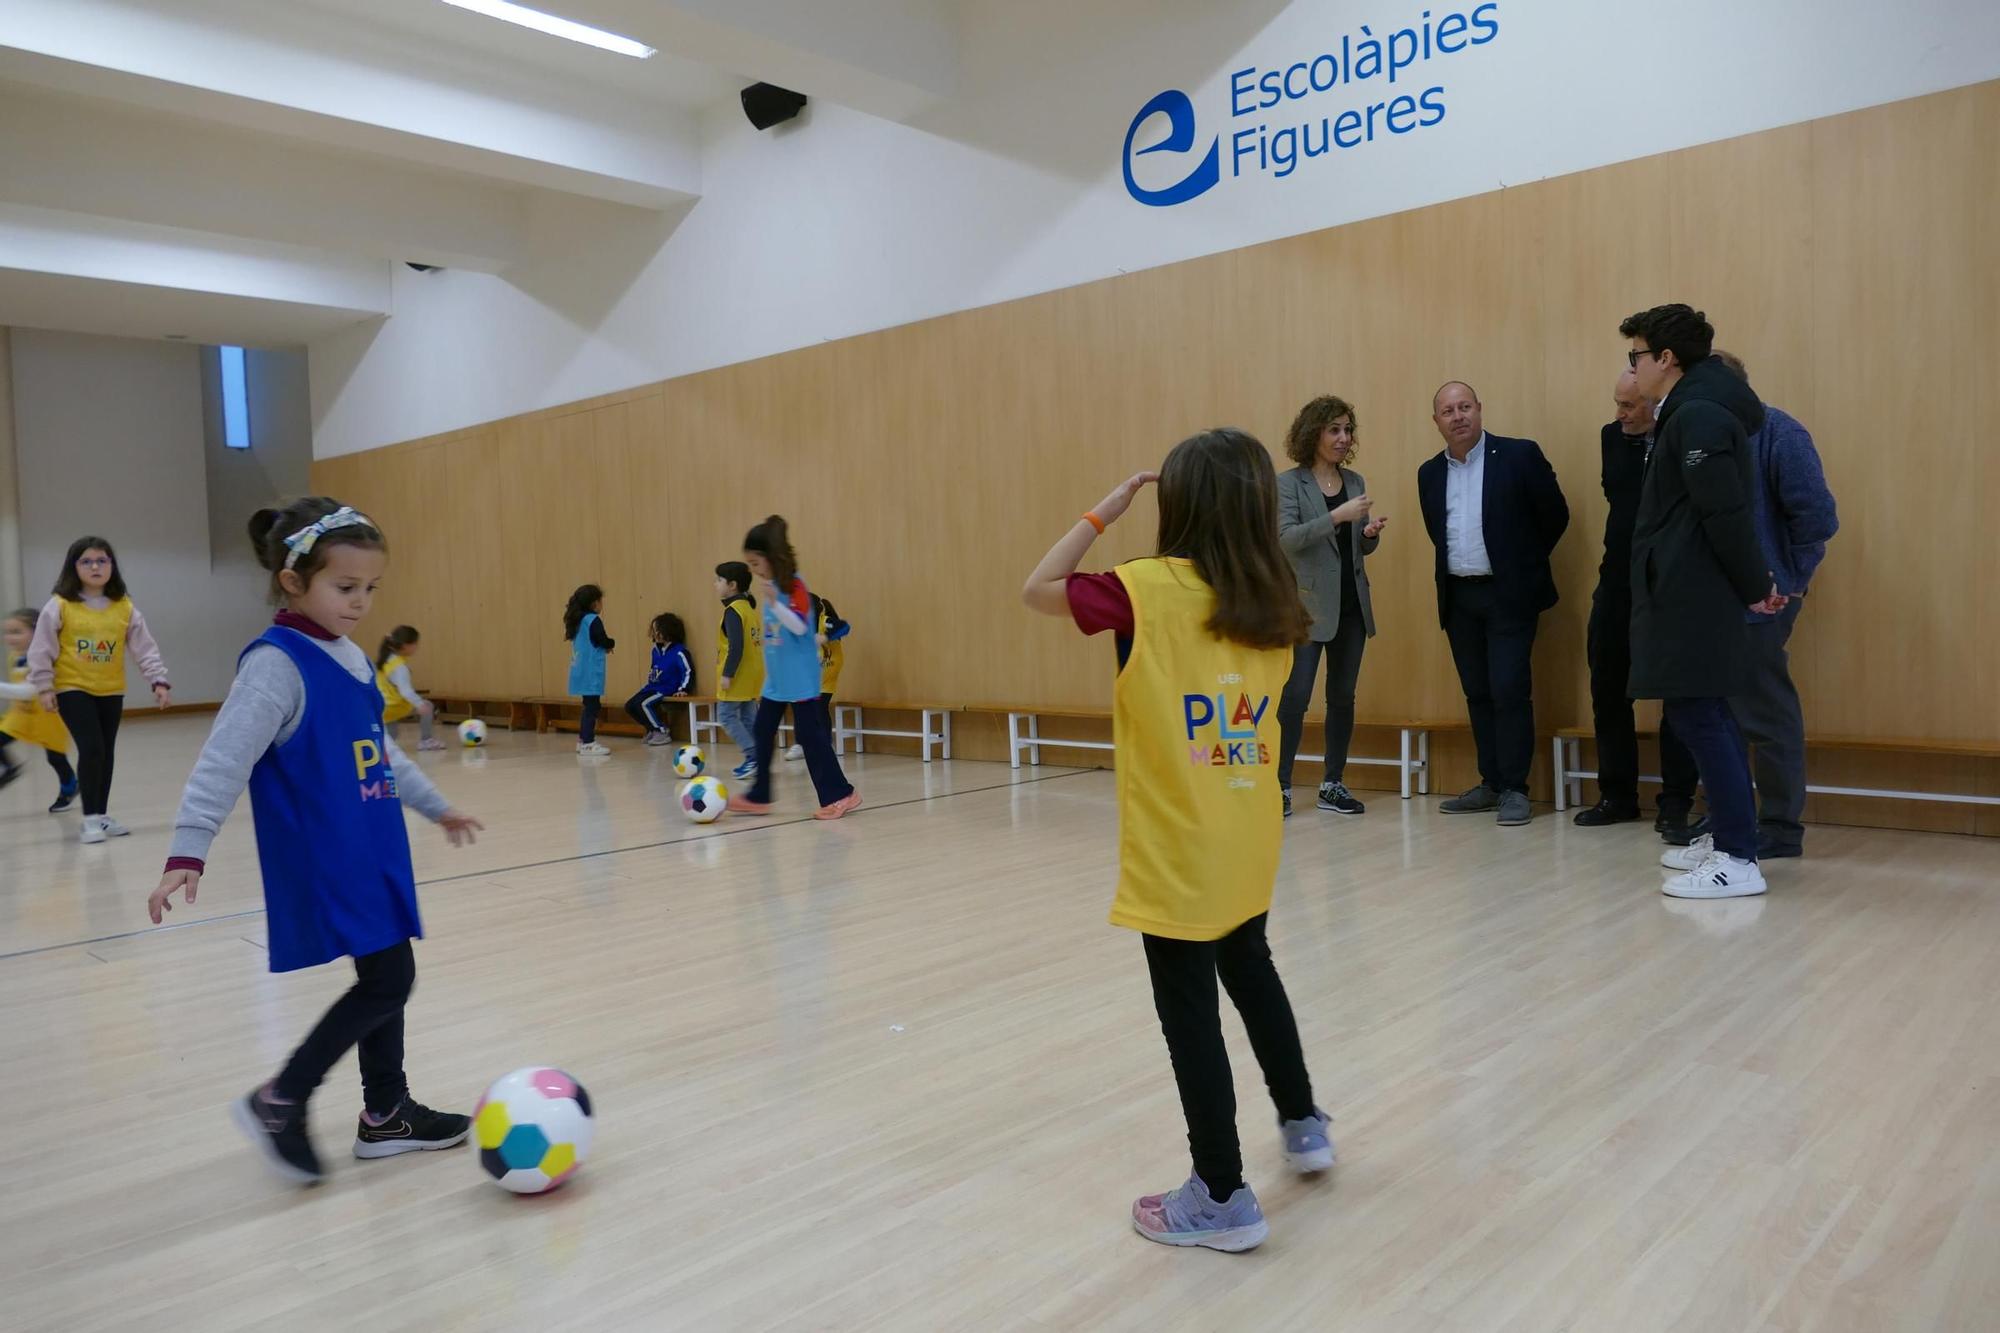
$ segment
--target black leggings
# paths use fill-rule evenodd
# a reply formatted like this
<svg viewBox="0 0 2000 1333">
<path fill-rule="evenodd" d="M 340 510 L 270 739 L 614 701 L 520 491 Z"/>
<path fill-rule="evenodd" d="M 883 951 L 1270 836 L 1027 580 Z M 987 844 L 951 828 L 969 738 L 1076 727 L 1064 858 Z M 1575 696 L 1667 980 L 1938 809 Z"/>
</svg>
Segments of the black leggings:
<svg viewBox="0 0 2000 1333">
<path fill-rule="evenodd" d="M 791 709 L 795 738 L 801 747 L 820 803 L 823 807 L 848 797 L 854 790 L 833 750 L 827 705 L 818 697 L 790 703 L 761 698 L 753 726 L 757 760 L 756 779 L 747 799 L 760 803 L 770 802 L 772 763 L 778 757 L 776 743 L 778 729 L 787 708 Z"/>
<path fill-rule="evenodd" d="M 357 1047 L 366 1111 L 379 1117 L 393 1111 L 408 1093 L 404 1069 L 404 1011 L 415 981 L 414 952 L 408 940 L 392 948 L 354 958 L 356 983 L 333 1004 L 293 1054 L 274 1082 L 274 1094 L 281 1099 L 303 1104 L 350 1047 Z"/>
<path fill-rule="evenodd" d="M 116 740 L 122 718 L 124 699 L 122 695 L 98 696 L 72 690 L 58 693 L 56 697 L 60 715 L 77 746 L 81 796 L 84 816 L 100 816 L 106 814 L 112 782 Z"/>
<path fill-rule="evenodd" d="M 38 746 L 30 746 L 42 751 L 48 764 L 53 770 L 63 788 L 71 788 L 76 782 L 76 776 L 65 754 Z M 11 768 L 16 765 L 10 747 L 10 738 L 0 733 L 0 768 Z"/>
<path fill-rule="evenodd" d="M 1267 913 L 1251 919 L 1220 940 L 1195 942 L 1145 935 L 1144 942 L 1157 1011 L 1170 1054 L 1187 1124 L 1194 1169 L 1216 1199 L 1225 1199 L 1243 1183 L 1233 1080 L 1222 1029 L 1216 983 L 1219 976 L 1242 1019 L 1280 1120 L 1304 1119 L 1314 1113 L 1313 1095 L 1293 1012 L 1266 941 Z"/>
<path fill-rule="evenodd" d="M 601 709 L 601 696 L 595 695 L 581 695 L 582 711 L 579 726 L 579 744 L 589 744 L 594 741 L 598 717 Z"/>
</svg>

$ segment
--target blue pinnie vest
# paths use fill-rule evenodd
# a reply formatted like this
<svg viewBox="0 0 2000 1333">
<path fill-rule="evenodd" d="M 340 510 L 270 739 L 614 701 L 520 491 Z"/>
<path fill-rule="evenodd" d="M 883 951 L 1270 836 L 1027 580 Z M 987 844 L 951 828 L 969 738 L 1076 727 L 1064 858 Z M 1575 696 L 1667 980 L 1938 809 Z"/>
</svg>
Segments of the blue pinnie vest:
<svg viewBox="0 0 2000 1333">
<path fill-rule="evenodd" d="M 605 691 L 607 654 L 591 640 L 591 627 L 599 618 L 596 613 L 587 613 L 580 623 L 572 643 L 572 658 L 568 679 L 568 693 L 577 696 L 601 696 Z"/>
<path fill-rule="evenodd" d="M 333 657 L 294 629 L 273 625 L 249 647 L 266 643 L 286 653 L 302 675 L 307 703 L 299 727 L 289 739 L 268 749 L 252 771 L 249 788 L 266 904 L 270 970 L 278 973 L 387 949 L 422 935 L 410 849 L 402 806 L 384 744 L 382 696 L 373 680 L 357 681 Z"/>
</svg>

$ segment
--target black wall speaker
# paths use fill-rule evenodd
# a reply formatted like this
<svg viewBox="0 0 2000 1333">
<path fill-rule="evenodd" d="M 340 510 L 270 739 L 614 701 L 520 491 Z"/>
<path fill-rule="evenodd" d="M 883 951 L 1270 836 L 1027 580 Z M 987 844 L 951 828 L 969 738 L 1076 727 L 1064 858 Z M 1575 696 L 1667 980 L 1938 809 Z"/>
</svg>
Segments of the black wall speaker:
<svg viewBox="0 0 2000 1333">
<path fill-rule="evenodd" d="M 762 131 L 797 117 L 808 101 L 806 95 L 767 83 L 758 83 L 742 89 L 740 96 L 742 107 L 748 119 L 757 130 Z"/>
</svg>

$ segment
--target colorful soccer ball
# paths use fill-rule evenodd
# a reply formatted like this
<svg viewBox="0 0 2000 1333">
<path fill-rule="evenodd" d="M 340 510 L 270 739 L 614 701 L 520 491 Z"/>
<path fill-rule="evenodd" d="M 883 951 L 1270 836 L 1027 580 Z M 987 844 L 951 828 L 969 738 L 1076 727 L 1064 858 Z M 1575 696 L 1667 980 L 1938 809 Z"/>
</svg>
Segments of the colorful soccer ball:
<svg viewBox="0 0 2000 1333">
<path fill-rule="evenodd" d="M 698 746 L 690 744 L 678 748 L 674 753 L 673 764 L 676 774 L 683 778 L 693 778 L 698 776 L 705 770 L 705 756 Z"/>
<path fill-rule="evenodd" d="M 462 745 L 468 747 L 478 747 L 485 743 L 487 735 L 486 723 L 481 719 L 473 716 L 458 724 L 458 735 Z"/>
<path fill-rule="evenodd" d="M 473 1128 L 481 1166 L 499 1186 L 517 1194 L 537 1194 L 557 1188 L 579 1168 L 589 1153 L 594 1127 L 591 1101 L 583 1087 L 567 1074 L 554 1068 L 532 1066 L 513 1071 L 492 1084 L 474 1109 Z"/>
<path fill-rule="evenodd" d="M 702 824 L 712 823 L 725 812 L 728 799 L 727 787 L 717 778 L 702 775 L 685 784 L 680 793 L 680 803 L 689 821 Z"/>
</svg>

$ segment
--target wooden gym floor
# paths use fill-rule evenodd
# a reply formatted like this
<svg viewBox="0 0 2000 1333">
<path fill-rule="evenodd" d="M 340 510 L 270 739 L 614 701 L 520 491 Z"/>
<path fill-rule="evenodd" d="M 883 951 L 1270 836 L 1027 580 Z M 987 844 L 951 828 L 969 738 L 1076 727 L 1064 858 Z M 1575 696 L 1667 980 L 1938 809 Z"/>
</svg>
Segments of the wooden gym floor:
<svg viewBox="0 0 2000 1333">
<path fill-rule="evenodd" d="M 579 762 L 568 739 L 498 733 L 488 751 L 423 757 L 448 793 L 491 826 L 477 848 L 455 852 L 428 826 L 415 830 L 427 929 L 408 1035 L 413 1091 L 431 1104 L 467 1110 L 487 1080 L 524 1063 L 560 1064 L 586 1083 L 600 1114 L 595 1154 L 569 1187 L 543 1199 L 512 1198 L 484 1181 L 471 1150 L 366 1163 L 348 1155 L 359 1082 L 349 1058 L 314 1102 L 328 1183 L 306 1192 L 276 1182 L 225 1119 L 225 1104 L 267 1074 L 347 981 L 339 966 L 275 978 L 265 971 L 250 819 L 238 809 L 195 907 L 155 930 L 144 919 L 178 792 L 207 719 L 145 721 L 126 730 L 113 806 L 135 835 L 94 849 L 73 843 L 77 816 L 49 817 L 43 768 L 0 796 L 1 1326 L 10 1329 L 900 1329 L 1703 1330 L 1994 1330 L 2000 1318 L 2000 844 L 1951 836 L 1814 828 L 1806 861 L 1778 863 L 1768 899 L 1679 905 L 1660 898 L 1650 829 L 1578 830 L 1546 813 L 1520 831 L 1376 792 L 1358 821 L 1304 812 L 1291 823 L 1272 934 L 1342 1161 L 1325 1180 L 1286 1177 L 1254 1063 L 1230 1018 L 1248 1171 L 1273 1225 L 1269 1243 L 1243 1257 L 1155 1248 L 1129 1230 L 1129 1200 L 1185 1177 L 1184 1131 L 1135 938 L 1103 925 L 1116 859 L 1110 774 L 871 757 L 853 767 L 870 805 L 838 825 L 811 822 L 799 765 L 783 774 L 780 819 L 690 827 L 672 809 L 667 754 L 622 741 L 610 760 Z"/>
</svg>

